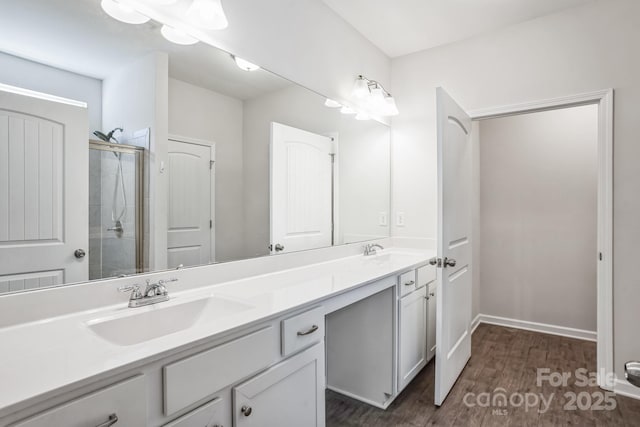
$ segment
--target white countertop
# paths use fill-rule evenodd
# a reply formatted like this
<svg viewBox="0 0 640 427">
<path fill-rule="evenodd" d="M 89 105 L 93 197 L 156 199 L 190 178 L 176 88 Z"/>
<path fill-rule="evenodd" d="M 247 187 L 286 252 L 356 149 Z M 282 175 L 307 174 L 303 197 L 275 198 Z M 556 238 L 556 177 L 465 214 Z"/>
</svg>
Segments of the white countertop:
<svg viewBox="0 0 640 427">
<path fill-rule="evenodd" d="M 64 387 L 82 382 L 99 375 L 151 358 L 205 339 L 212 339 L 303 306 L 321 301 L 356 288 L 381 278 L 425 263 L 434 253 L 428 250 L 391 248 L 371 257 L 354 256 L 224 283 L 180 292 L 170 292 L 171 301 L 141 308 L 131 309 L 122 304 L 81 312 L 0 329 L 0 417 L 11 413 L 19 404 L 51 393 Z M 199 321 L 187 329 L 137 344 L 125 346 L 115 344 L 95 334 L 86 324 L 93 320 L 113 316 L 124 316 L 155 310 L 210 296 L 217 296 L 248 304 L 251 308 L 214 321 L 207 321 L 206 307 Z M 137 327 L 133 321 L 131 327 Z"/>
</svg>

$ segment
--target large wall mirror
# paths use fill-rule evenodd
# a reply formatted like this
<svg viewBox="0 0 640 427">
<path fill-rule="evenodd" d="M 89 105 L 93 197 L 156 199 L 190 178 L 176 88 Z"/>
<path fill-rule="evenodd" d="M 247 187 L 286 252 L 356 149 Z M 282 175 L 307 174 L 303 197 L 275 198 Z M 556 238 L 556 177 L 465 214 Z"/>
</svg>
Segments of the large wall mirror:
<svg viewBox="0 0 640 427">
<path fill-rule="evenodd" d="M 390 128 L 373 120 L 360 120 L 329 105 L 323 96 L 206 44 L 179 45 L 162 38 L 160 24 L 153 22 L 133 26 L 112 19 L 101 8 L 99 0 L 23 0 L 4 3 L 0 21 L 0 294 L 51 286 L 354 243 L 389 236 L 390 199 Z"/>
</svg>

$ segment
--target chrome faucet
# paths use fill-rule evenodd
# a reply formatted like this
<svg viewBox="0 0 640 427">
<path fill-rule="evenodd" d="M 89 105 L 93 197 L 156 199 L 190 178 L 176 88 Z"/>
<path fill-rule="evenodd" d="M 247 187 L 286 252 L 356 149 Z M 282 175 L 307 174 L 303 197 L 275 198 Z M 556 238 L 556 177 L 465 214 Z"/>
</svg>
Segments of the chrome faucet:
<svg viewBox="0 0 640 427">
<path fill-rule="evenodd" d="M 125 286 L 118 288 L 118 292 L 126 292 L 131 291 L 131 295 L 129 301 L 129 307 L 134 308 L 153 304 L 169 300 L 168 292 L 165 285 L 170 282 L 177 282 L 178 278 L 171 278 L 167 280 L 160 280 L 156 283 L 151 283 L 151 280 L 146 280 L 146 287 L 144 292 L 140 292 L 140 286 L 136 284 L 134 285 Z"/>
<path fill-rule="evenodd" d="M 364 256 L 369 256 L 374 255 L 377 253 L 377 249 L 384 250 L 384 247 L 379 244 L 366 244 L 364 247 Z"/>
</svg>

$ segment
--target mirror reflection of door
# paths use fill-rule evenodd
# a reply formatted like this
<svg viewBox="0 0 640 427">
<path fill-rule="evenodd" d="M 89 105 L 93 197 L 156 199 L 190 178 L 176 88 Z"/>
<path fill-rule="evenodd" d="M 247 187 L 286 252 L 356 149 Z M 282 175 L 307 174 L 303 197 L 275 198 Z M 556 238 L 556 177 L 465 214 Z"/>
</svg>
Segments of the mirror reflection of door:
<svg viewBox="0 0 640 427">
<path fill-rule="evenodd" d="M 214 169 L 213 144 L 208 145 L 188 142 L 175 138 L 169 140 L 167 174 L 168 172 L 168 251 L 167 256 L 169 268 L 174 268 L 206 264 L 214 261 L 214 231 L 212 196 Z"/>
<path fill-rule="evenodd" d="M 88 280 L 88 264 L 86 256 L 88 249 L 88 184 L 87 179 L 88 159 L 87 138 L 89 126 L 87 108 L 1 91 L 0 96 L 0 273 L 0 293 L 23 290 Z"/>
<path fill-rule="evenodd" d="M 333 204 L 333 168 L 334 154 L 332 138 L 273 122 L 271 126 L 271 198 L 270 202 L 271 240 L 271 253 L 280 253 L 332 246 L 333 222 L 332 216 Z"/>
</svg>

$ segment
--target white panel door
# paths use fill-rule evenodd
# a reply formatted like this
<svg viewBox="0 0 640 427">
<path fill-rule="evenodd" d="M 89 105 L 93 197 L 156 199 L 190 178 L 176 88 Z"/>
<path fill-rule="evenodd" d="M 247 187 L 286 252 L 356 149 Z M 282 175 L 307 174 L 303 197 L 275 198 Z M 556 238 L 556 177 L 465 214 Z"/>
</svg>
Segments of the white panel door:
<svg viewBox="0 0 640 427">
<path fill-rule="evenodd" d="M 325 247 L 332 245 L 332 162 L 333 144 L 331 138 L 277 123 L 271 123 L 271 186 L 270 197 L 271 249 L 272 253 L 280 253 Z"/>
<path fill-rule="evenodd" d="M 212 147 L 173 140 L 169 140 L 168 151 L 168 163 L 167 167 L 169 192 L 168 197 L 168 268 L 175 268 L 181 265 L 188 266 L 207 264 L 211 261 L 213 220 L 212 215 Z"/>
<path fill-rule="evenodd" d="M 439 216 L 438 235 L 439 291 L 437 295 L 436 334 L 436 359 L 435 404 L 441 405 L 471 356 L 471 333 L 470 329 L 472 309 L 471 238 L 471 119 L 442 88 L 437 88 L 438 151 L 438 202 Z"/>
<path fill-rule="evenodd" d="M 85 108 L 0 91 L 0 293 L 88 280 L 88 260 L 79 253 L 79 257 L 74 256 L 76 250 L 88 251 L 88 114 Z"/>
</svg>

